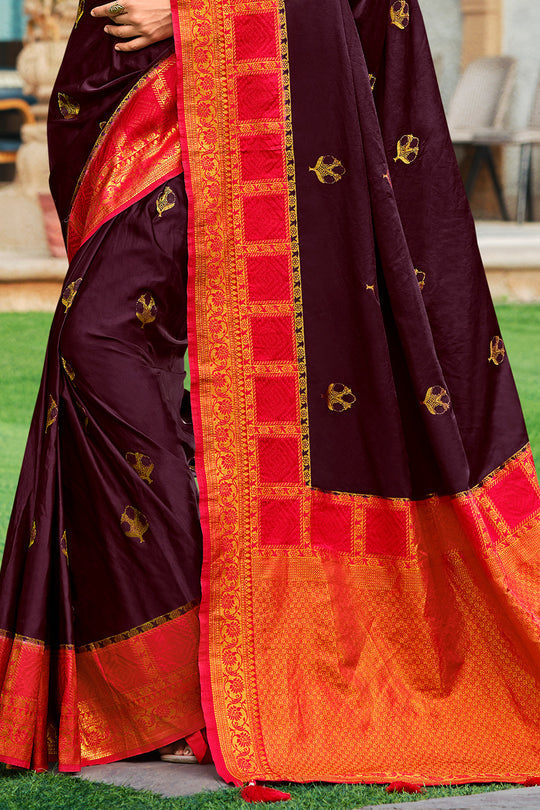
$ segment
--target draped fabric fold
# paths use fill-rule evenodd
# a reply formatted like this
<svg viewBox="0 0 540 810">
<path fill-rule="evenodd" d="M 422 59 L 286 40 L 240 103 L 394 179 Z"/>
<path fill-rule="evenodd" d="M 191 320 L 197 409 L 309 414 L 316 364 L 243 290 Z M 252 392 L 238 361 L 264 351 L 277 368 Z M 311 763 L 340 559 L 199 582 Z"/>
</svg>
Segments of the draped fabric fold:
<svg viewBox="0 0 540 810">
<path fill-rule="evenodd" d="M 329 0 L 316 8 L 301 0 L 175 2 L 175 6 L 180 131 L 190 213 L 188 322 L 194 422 L 204 541 L 201 672 L 205 716 L 217 769 L 228 779 L 425 782 L 516 781 L 538 770 L 539 586 L 540 494 L 513 379 L 483 272 L 472 221 L 448 133 L 417 1 Z"/>
</svg>

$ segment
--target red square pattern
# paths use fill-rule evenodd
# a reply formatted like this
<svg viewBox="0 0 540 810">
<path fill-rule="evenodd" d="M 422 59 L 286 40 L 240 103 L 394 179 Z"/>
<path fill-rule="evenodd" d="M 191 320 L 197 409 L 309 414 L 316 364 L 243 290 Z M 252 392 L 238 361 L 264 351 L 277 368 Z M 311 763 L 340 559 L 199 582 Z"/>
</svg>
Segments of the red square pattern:
<svg viewBox="0 0 540 810">
<path fill-rule="evenodd" d="M 258 422 L 294 422 L 297 418 L 298 386 L 298 377 L 292 376 L 268 377 L 255 377 L 256 414 Z"/>
<path fill-rule="evenodd" d="M 260 476 L 260 481 L 264 483 L 279 484 L 279 483 L 298 484 L 300 479 L 299 470 L 300 448 L 298 439 L 287 437 L 260 437 L 258 441 L 258 452 Z"/>
<path fill-rule="evenodd" d="M 259 535 L 261 545 L 279 545 L 292 547 L 301 545 L 301 501 L 297 499 L 281 499 L 277 500 L 261 499 L 260 510 L 260 528 Z"/>
<path fill-rule="evenodd" d="M 515 469 L 503 478 L 499 483 L 488 489 L 487 493 L 496 508 L 508 525 L 511 530 L 524 521 L 534 516 L 540 509 L 540 499 L 532 483 L 522 469 Z"/>
<path fill-rule="evenodd" d="M 311 512 L 311 523 L 312 543 L 314 547 L 336 552 L 352 552 L 352 508 L 351 504 L 336 503 L 335 496 L 325 493 L 316 493 L 313 498 Z"/>
<path fill-rule="evenodd" d="M 277 27 L 277 20 L 274 12 L 263 12 L 265 13 L 234 15 L 235 48 L 237 60 L 277 58 L 277 41 L 276 37 Z"/>
<path fill-rule="evenodd" d="M 247 241 L 257 242 L 262 241 L 282 241 L 287 238 L 288 222 L 287 200 L 285 194 L 271 194 L 273 195 L 245 196 L 243 202 L 244 224 L 245 237 Z"/>
<path fill-rule="evenodd" d="M 264 317 L 252 316 L 250 320 L 253 358 L 255 362 L 293 362 L 296 358 L 296 351 L 293 339 L 293 325 L 292 316 L 268 316 Z"/>
<path fill-rule="evenodd" d="M 408 515 L 406 509 L 400 509 L 387 505 L 383 505 L 379 507 L 366 507 L 366 552 L 370 554 L 397 557 L 407 557 L 407 531 Z"/>
<path fill-rule="evenodd" d="M 244 136 L 240 137 L 240 149 L 242 172 L 242 178 L 244 182 L 263 179 L 283 179 L 284 173 L 283 139 L 279 134 L 265 134 L 267 135 Z"/>
<path fill-rule="evenodd" d="M 249 297 L 251 301 L 288 300 L 291 295 L 291 280 L 290 260 L 287 255 L 274 255 L 272 256 L 261 256 L 247 257 L 246 262 Z"/>
<path fill-rule="evenodd" d="M 238 111 L 238 117 L 239 121 L 277 119 L 281 117 L 281 86 L 280 73 L 268 73 L 266 74 L 251 74 L 238 76 L 236 80 Z"/>
</svg>

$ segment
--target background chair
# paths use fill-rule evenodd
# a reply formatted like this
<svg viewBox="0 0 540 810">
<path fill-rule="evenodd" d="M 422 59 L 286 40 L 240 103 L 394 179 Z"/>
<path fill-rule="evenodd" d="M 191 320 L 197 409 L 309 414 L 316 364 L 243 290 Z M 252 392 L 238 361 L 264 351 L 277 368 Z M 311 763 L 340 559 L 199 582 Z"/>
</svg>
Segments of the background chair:
<svg viewBox="0 0 540 810">
<path fill-rule="evenodd" d="M 16 133 L 14 134 L 5 134 L 0 136 L 0 164 L 12 163 L 16 163 L 16 155 L 21 143 L 20 135 Z M 35 123 L 35 117 L 28 102 L 21 98 L 0 98 L 0 113 L 4 111 L 18 111 L 22 114 L 23 123 Z"/>
<path fill-rule="evenodd" d="M 466 194 L 470 197 L 483 162 L 487 166 L 495 191 L 503 220 L 508 220 L 509 216 L 491 147 L 498 143 L 497 136 L 503 137 L 509 135 L 503 128 L 515 80 L 516 62 L 514 58 L 505 56 L 481 57 L 469 64 L 461 76 L 450 103 L 447 117 L 452 139 L 454 145 L 472 146 L 474 150 L 470 167 L 465 180 Z"/>
</svg>

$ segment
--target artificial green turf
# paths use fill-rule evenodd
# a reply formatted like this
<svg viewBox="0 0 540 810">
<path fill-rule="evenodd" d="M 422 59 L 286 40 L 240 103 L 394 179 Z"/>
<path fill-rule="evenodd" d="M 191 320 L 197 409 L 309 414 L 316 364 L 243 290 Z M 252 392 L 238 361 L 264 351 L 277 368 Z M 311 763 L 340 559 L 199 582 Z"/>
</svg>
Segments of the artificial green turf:
<svg viewBox="0 0 540 810">
<path fill-rule="evenodd" d="M 0 810 L 20 809 L 33 810 L 111 810 L 118 808 L 125 810 L 231 810 L 249 806 L 239 797 L 240 790 L 231 788 L 184 798 L 167 799 L 148 792 L 138 791 L 124 787 L 110 787 L 69 776 L 56 774 L 14 773 L 0 766 Z M 260 807 L 282 807 L 286 810 L 351 810 L 369 805 L 380 805 L 447 796 L 468 795 L 475 793 L 505 789 L 513 786 L 499 784 L 428 788 L 423 795 L 387 794 L 383 785 L 328 785 L 324 784 L 286 785 L 278 786 L 291 794 L 291 800 L 282 805 L 262 803 Z M 182 779 L 182 766 L 178 767 L 178 780 Z"/>
</svg>

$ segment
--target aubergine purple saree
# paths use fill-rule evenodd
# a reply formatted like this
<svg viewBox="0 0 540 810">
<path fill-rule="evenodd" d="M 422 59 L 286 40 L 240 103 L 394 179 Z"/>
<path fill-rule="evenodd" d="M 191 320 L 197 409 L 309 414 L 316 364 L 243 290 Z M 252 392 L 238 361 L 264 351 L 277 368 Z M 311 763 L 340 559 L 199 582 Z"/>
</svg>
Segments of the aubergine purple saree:
<svg viewBox="0 0 540 810">
<path fill-rule="evenodd" d="M 454 782 L 517 781 L 540 773 L 539 490 L 515 387 L 479 257 L 473 224 L 456 166 L 416 0 L 320 0 L 181 0 L 173 5 L 176 51 L 166 42 L 130 56 L 117 53 L 83 3 L 50 108 L 52 186 L 67 233 L 71 265 L 55 322 L 4 560 L 0 618 L 3 648 L 0 759 L 28 766 L 58 757 L 62 769 L 154 748 L 206 725 L 215 763 L 225 779 Z M 194 440 L 181 411 L 186 312 L 203 545 L 199 664 L 204 722 L 200 712 L 196 669 L 200 549 L 196 496 L 188 466 Z"/>
</svg>

